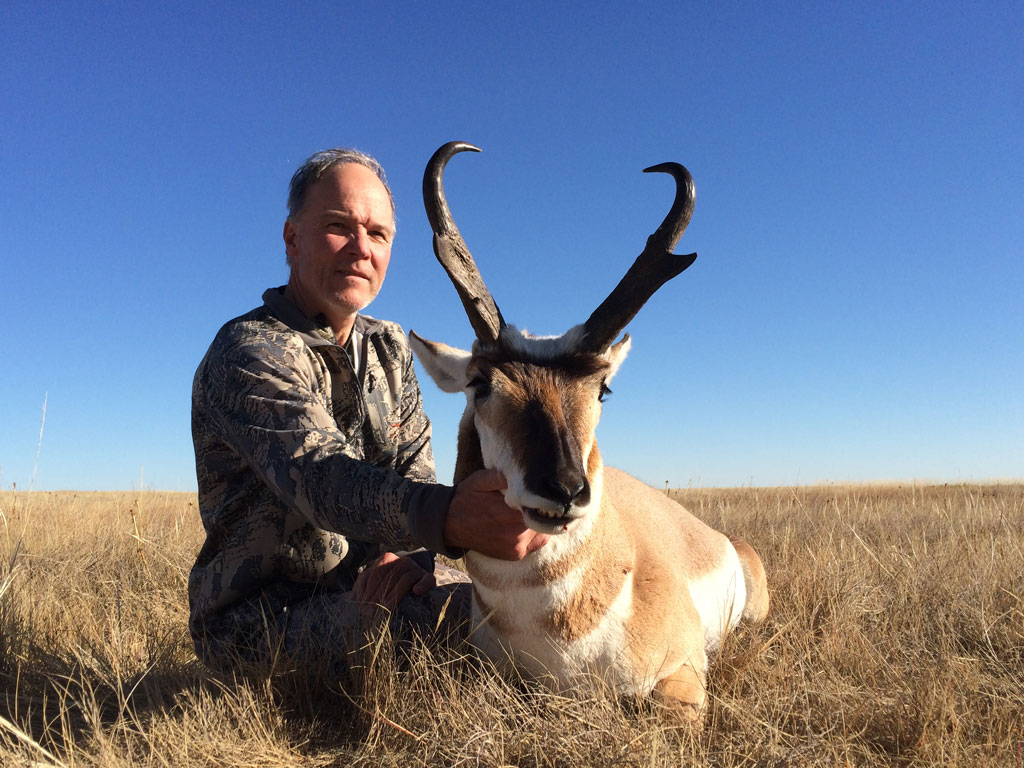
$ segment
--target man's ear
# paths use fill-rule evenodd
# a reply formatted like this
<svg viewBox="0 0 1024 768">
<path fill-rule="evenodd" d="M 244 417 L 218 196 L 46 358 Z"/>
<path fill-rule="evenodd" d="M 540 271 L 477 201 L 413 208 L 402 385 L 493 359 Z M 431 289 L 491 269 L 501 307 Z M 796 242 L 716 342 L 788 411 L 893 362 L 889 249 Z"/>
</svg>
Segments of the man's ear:
<svg viewBox="0 0 1024 768">
<path fill-rule="evenodd" d="M 466 370 L 471 356 L 470 352 L 455 348 L 442 343 L 427 340 L 410 330 L 409 335 L 411 348 L 429 375 L 442 391 L 450 393 L 462 392 L 468 384 Z"/>
<path fill-rule="evenodd" d="M 291 220 L 285 219 L 282 236 L 286 248 L 287 264 L 292 264 L 293 252 L 296 249 L 295 240 L 297 228 Z"/>
</svg>

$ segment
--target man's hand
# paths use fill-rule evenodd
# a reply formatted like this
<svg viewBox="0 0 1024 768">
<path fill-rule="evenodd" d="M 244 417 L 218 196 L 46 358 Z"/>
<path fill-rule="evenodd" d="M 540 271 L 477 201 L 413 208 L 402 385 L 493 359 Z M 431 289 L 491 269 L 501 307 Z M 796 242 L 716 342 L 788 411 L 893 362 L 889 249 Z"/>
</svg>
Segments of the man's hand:
<svg viewBox="0 0 1024 768">
<path fill-rule="evenodd" d="M 379 604 L 393 612 L 400 601 L 411 592 L 416 595 L 422 595 L 435 586 L 434 573 L 426 571 L 409 557 L 402 557 L 387 551 L 358 575 L 352 590 L 353 599 L 362 605 L 364 614 L 372 614 Z"/>
<path fill-rule="evenodd" d="M 446 516 L 444 529 L 445 543 L 451 547 L 473 550 L 487 556 L 505 560 L 519 560 L 544 545 L 549 537 L 525 527 L 522 513 L 505 505 L 502 492 L 508 486 L 504 477 L 498 470 L 479 470 L 466 477 L 456 488 Z"/>
</svg>

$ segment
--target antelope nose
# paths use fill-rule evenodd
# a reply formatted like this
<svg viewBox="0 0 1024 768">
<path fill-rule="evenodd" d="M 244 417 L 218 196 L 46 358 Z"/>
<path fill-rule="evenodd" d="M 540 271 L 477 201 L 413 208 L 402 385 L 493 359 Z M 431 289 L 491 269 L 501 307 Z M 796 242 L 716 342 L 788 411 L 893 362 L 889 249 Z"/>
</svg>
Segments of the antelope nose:
<svg viewBox="0 0 1024 768">
<path fill-rule="evenodd" d="M 568 487 L 562 480 L 553 480 L 549 487 L 552 499 L 561 503 L 565 512 L 568 512 L 573 502 L 588 495 L 589 487 L 587 480 L 585 478 L 574 481 L 568 480 L 572 487 Z"/>
<path fill-rule="evenodd" d="M 587 486 L 586 480 L 580 480 L 573 489 L 572 488 L 569 492 L 571 499 L 575 500 L 577 498 L 583 493 Z"/>
</svg>

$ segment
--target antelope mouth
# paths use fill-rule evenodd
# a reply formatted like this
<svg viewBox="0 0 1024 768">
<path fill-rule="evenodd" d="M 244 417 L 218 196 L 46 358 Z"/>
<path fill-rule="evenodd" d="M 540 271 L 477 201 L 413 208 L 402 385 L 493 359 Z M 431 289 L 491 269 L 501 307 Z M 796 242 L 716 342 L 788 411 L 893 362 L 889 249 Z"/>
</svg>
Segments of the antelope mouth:
<svg viewBox="0 0 1024 768">
<path fill-rule="evenodd" d="M 525 507 L 523 511 L 525 524 L 530 528 L 541 533 L 558 534 L 567 532 L 571 524 L 578 519 L 579 515 L 568 514 L 544 510 L 537 508 Z"/>
</svg>

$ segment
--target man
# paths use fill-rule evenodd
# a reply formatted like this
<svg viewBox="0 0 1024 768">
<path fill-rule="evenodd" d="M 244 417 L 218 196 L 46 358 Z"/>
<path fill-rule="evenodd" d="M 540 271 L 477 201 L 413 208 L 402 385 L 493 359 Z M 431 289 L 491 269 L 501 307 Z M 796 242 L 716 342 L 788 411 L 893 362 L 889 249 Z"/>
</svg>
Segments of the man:
<svg viewBox="0 0 1024 768">
<path fill-rule="evenodd" d="M 432 555 L 419 547 L 457 557 L 467 548 L 503 559 L 519 559 L 543 545 L 547 538 L 524 527 L 522 515 L 503 503 L 504 478 L 498 472 L 478 471 L 453 488 L 435 483 L 430 435 L 406 337 L 396 324 L 358 314 L 377 296 L 386 275 L 395 233 L 394 202 L 382 169 L 375 159 L 353 150 L 337 149 L 314 154 L 292 177 L 283 234 L 290 273 L 287 285 L 264 292 L 264 305 L 227 323 L 218 333 L 194 378 L 192 427 L 196 454 L 200 509 L 207 537 L 189 577 L 190 629 L 199 656 L 213 666 L 227 667 L 240 660 L 268 663 L 282 650 L 293 656 L 324 655 L 333 664 L 348 650 L 336 639 L 338 627 L 351 627 L 368 606 L 382 606 L 421 632 L 435 628 L 445 605 L 456 615 L 451 587 L 436 587 Z"/>
</svg>

